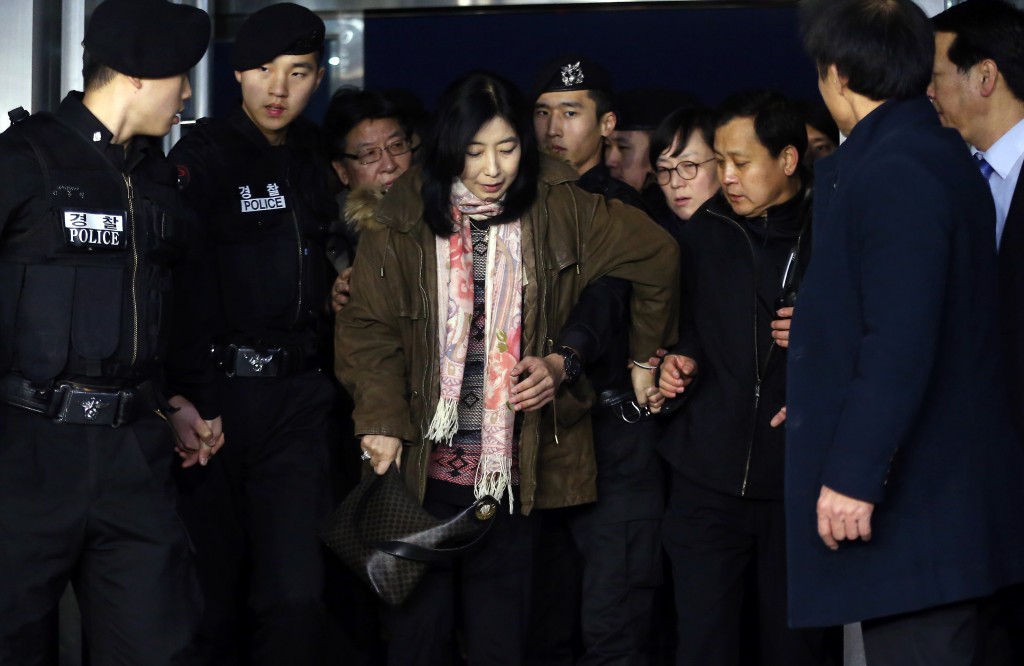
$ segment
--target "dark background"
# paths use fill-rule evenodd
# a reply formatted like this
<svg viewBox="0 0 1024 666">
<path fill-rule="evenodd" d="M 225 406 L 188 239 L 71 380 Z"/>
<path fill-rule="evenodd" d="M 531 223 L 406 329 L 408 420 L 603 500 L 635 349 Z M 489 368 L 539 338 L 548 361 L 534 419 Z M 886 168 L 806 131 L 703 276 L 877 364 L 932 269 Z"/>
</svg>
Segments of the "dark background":
<svg viewBox="0 0 1024 666">
<path fill-rule="evenodd" d="M 716 104 L 734 90 L 761 87 L 775 88 L 794 98 L 817 98 L 816 73 L 799 42 L 797 12 L 794 6 L 693 7 L 692 3 L 645 5 L 577 5 L 525 10 L 521 8 L 426 10 L 418 12 L 367 12 L 365 16 L 365 87 L 370 88 L 406 88 L 417 94 L 430 109 L 444 88 L 461 74 L 476 69 L 489 69 L 511 80 L 529 93 L 537 69 L 550 59 L 568 53 L 583 54 L 599 61 L 611 72 L 617 91 L 637 87 L 662 86 L 691 92 L 709 104 Z M 214 44 L 214 115 L 222 115 L 239 102 L 238 88 L 229 65 L 230 42 L 219 41 Z M 323 85 L 307 110 L 308 117 L 320 122 L 331 92 Z"/>
</svg>

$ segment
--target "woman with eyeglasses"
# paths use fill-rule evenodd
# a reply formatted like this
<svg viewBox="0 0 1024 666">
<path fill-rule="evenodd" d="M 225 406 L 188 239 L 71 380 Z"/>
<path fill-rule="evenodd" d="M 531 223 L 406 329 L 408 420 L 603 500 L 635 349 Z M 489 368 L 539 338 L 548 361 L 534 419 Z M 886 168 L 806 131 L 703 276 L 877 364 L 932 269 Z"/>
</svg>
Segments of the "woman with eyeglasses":
<svg viewBox="0 0 1024 666">
<path fill-rule="evenodd" d="M 363 231 L 354 267 L 352 299 L 341 312 L 336 341 L 336 371 L 356 402 L 353 415 L 364 458 L 378 475 L 398 464 L 409 489 L 436 518 L 448 518 L 487 494 L 501 501 L 493 526 L 480 548 L 448 568 L 431 568 L 407 602 L 388 611 L 389 665 L 431 666 L 455 663 L 455 630 L 461 627 L 468 664 L 483 666 L 521 665 L 534 560 L 534 509 L 567 507 L 594 501 L 596 467 L 587 408 L 594 397 L 588 382 L 578 377 L 579 366 L 552 343 L 585 285 L 606 274 L 632 282 L 632 354 L 645 360 L 674 333 L 678 252 L 640 212 L 575 188 L 576 172 L 562 163 L 539 155 L 529 109 L 510 83 L 479 72 L 460 79 L 442 97 L 422 158 L 383 198 Z"/>
<path fill-rule="evenodd" d="M 682 223 L 688 221 L 695 212 L 718 191 L 720 186 L 717 174 L 713 147 L 715 116 L 713 110 L 697 107 L 684 107 L 673 112 L 662 121 L 651 137 L 649 156 L 656 180 L 675 219 L 659 221 L 677 237 Z"/>
</svg>

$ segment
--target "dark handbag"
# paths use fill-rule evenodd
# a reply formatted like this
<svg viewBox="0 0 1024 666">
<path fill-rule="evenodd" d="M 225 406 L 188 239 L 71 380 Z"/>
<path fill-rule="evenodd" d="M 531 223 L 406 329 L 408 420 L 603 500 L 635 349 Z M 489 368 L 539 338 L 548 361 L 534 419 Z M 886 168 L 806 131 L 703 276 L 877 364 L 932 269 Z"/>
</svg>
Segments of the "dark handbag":
<svg viewBox="0 0 1024 666">
<path fill-rule="evenodd" d="M 432 516 L 410 495 L 396 467 L 392 465 L 384 475 L 369 474 L 349 494 L 327 522 L 320 535 L 325 544 L 385 602 L 391 605 L 399 605 L 407 599 L 426 572 L 428 564 L 447 562 L 473 548 L 489 530 L 499 502 L 491 496 L 484 497 L 449 519 L 440 520 Z"/>
</svg>

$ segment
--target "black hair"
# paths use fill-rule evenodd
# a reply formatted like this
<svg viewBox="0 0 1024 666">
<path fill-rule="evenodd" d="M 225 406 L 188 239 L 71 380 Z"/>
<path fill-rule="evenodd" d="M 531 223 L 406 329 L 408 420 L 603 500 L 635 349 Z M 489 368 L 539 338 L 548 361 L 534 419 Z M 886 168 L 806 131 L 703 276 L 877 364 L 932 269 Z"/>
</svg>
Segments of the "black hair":
<svg viewBox="0 0 1024 666">
<path fill-rule="evenodd" d="M 339 89 L 333 94 L 323 121 L 323 134 L 326 142 L 328 155 L 331 160 L 341 160 L 346 152 L 350 152 L 346 146 L 347 134 L 364 120 L 377 120 L 391 118 L 396 120 L 409 139 L 411 132 L 400 108 L 383 94 L 375 91 L 366 91 L 350 86 L 346 86 Z"/>
<path fill-rule="evenodd" d="M 1024 12 L 1002 0 L 968 0 L 939 14 L 931 20 L 936 32 L 952 33 L 954 38 L 949 48 L 947 56 L 960 72 L 964 73 L 983 60 L 988 59 L 994 61 L 1015 98 L 1024 102 Z"/>
<path fill-rule="evenodd" d="M 840 140 L 839 131 L 838 127 L 824 103 L 819 100 L 801 100 L 796 102 L 796 106 L 803 116 L 804 122 L 817 130 L 830 139 L 838 147 Z"/>
<path fill-rule="evenodd" d="M 673 158 L 683 151 L 691 135 L 697 132 L 709 147 L 713 149 L 714 141 L 714 132 L 716 124 L 716 113 L 709 108 L 684 106 L 670 113 L 658 126 L 651 135 L 650 139 L 649 160 L 652 167 L 656 168 L 659 157 L 675 143 L 678 149 L 672 154 Z"/>
<path fill-rule="evenodd" d="M 520 143 L 521 155 L 517 176 L 506 193 L 503 213 L 492 221 L 514 220 L 521 217 L 536 199 L 539 168 L 539 154 L 530 112 L 518 90 L 510 83 L 496 75 L 484 72 L 473 72 L 459 79 L 446 90 L 439 102 L 432 127 L 424 144 L 422 191 L 425 222 L 437 236 L 446 237 L 455 231 L 449 204 L 451 187 L 464 170 L 467 147 L 481 128 L 495 117 L 504 119 L 512 126 Z"/>
<path fill-rule="evenodd" d="M 934 37 L 931 25 L 923 10 L 911 0 L 803 0 L 801 7 L 801 30 L 805 49 L 817 65 L 819 78 L 824 79 L 830 65 L 835 65 L 840 75 L 848 79 L 848 89 L 872 100 L 907 99 L 925 94 L 931 79 L 934 56 Z"/>
<path fill-rule="evenodd" d="M 612 93 L 604 90 L 587 89 L 587 95 L 595 104 L 596 117 L 599 122 L 605 114 L 613 110 L 613 106 L 614 98 Z"/>
<path fill-rule="evenodd" d="M 86 49 L 83 52 L 83 67 L 82 71 L 83 79 L 83 85 L 85 90 L 94 90 L 102 87 L 108 83 L 113 79 L 117 72 L 108 66 L 101 62 Z"/>
<path fill-rule="evenodd" d="M 752 118 L 758 141 L 766 147 L 772 157 L 778 157 L 787 146 L 795 147 L 800 158 L 804 155 L 808 142 L 804 119 L 796 105 L 780 93 L 769 90 L 755 90 L 736 93 L 727 98 L 719 108 L 716 129 L 737 118 Z"/>
</svg>

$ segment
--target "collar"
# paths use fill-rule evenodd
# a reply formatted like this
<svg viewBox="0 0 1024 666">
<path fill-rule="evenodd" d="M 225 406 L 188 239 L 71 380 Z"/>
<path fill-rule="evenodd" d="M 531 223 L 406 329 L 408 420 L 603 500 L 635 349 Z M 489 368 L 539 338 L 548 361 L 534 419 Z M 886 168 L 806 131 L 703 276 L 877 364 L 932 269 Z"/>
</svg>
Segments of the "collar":
<svg viewBox="0 0 1024 666">
<path fill-rule="evenodd" d="M 602 161 L 581 175 L 576 183 L 580 188 L 592 193 L 602 193 L 606 184 L 611 178 L 610 171 Z"/>
<path fill-rule="evenodd" d="M 82 102 L 84 94 L 78 91 L 70 91 L 60 104 L 55 115 L 60 121 L 80 134 L 84 139 L 118 168 L 127 173 L 134 169 L 145 157 L 148 150 L 148 142 L 139 137 L 133 139 L 128 142 L 126 151 L 122 145 L 112 144 L 113 134 Z"/>
<path fill-rule="evenodd" d="M 235 129 L 250 141 L 260 146 L 270 149 L 289 146 L 294 147 L 309 147 L 315 145 L 316 141 L 315 127 L 300 114 L 288 127 L 285 140 L 280 146 L 272 146 L 267 140 L 263 133 L 246 113 L 240 104 L 227 115 L 226 121 Z"/>
<path fill-rule="evenodd" d="M 983 153 L 986 161 L 1001 178 L 1006 179 L 1019 159 L 1024 152 L 1024 120 L 1021 120 L 997 140 L 989 149 Z M 982 152 L 972 147 L 972 153 Z"/>
<path fill-rule="evenodd" d="M 257 126 L 245 112 L 240 104 L 232 110 L 226 118 L 228 124 L 250 141 L 262 147 L 269 149 L 277 147 L 270 145 L 266 138 Z"/>
</svg>

